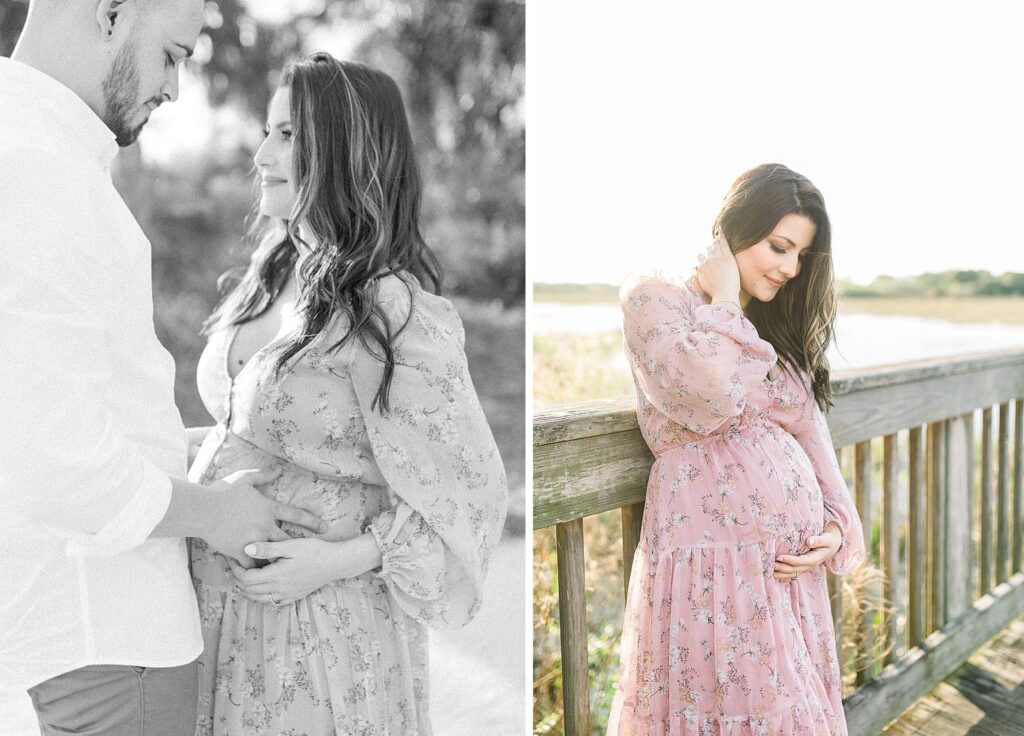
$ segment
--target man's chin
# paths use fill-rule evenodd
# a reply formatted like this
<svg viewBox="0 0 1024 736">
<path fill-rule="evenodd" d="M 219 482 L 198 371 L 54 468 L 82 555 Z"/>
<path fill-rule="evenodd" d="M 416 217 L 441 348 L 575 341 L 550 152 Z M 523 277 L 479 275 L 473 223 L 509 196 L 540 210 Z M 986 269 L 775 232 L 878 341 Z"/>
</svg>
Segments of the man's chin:
<svg viewBox="0 0 1024 736">
<path fill-rule="evenodd" d="M 119 147 L 124 148 L 130 146 L 136 142 L 145 124 L 145 122 L 133 128 L 120 131 L 115 134 L 115 139 Z"/>
</svg>

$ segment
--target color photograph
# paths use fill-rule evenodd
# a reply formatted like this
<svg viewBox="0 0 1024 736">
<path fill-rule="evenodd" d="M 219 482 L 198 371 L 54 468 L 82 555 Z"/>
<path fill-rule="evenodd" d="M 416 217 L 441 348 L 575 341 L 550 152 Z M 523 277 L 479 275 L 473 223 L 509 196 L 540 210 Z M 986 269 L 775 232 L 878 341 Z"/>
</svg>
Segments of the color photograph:
<svg viewBox="0 0 1024 736">
<path fill-rule="evenodd" d="M 533 388 L 533 734 L 798 734 L 1021 733 L 1019 657 L 1024 608 L 1021 421 L 1024 405 L 1024 271 L 1015 224 L 1024 152 L 1020 137 L 1018 13 L 1004 9 L 873 3 L 849 6 L 742 3 L 669 7 L 653 3 L 582 13 L 564 6 L 534 7 L 530 30 L 531 67 L 546 73 L 530 91 L 530 108 L 542 110 L 531 130 L 528 194 Z M 567 37 L 576 63 L 563 62 Z"/>
</svg>

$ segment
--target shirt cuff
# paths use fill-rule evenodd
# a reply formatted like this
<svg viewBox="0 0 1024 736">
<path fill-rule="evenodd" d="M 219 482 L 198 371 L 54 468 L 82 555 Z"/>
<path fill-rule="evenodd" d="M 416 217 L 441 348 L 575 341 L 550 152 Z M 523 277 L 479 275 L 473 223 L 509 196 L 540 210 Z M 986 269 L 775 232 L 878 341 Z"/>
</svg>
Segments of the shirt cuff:
<svg viewBox="0 0 1024 736">
<path fill-rule="evenodd" d="M 172 489 L 170 477 L 150 462 L 142 460 L 142 477 L 139 487 L 128 503 L 114 519 L 96 533 L 69 540 L 64 551 L 68 557 L 112 556 L 132 549 L 142 544 L 165 515 L 170 502 Z"/>
</svg>

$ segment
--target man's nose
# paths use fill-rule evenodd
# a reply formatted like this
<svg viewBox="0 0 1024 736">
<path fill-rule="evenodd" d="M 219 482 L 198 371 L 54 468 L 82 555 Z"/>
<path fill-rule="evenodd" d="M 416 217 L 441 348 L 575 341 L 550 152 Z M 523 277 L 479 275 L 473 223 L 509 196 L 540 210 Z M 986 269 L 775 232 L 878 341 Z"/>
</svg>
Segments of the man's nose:
<svg viewBox="0 0 1024 736">
<path fill-rule="evenodd" d="M 178 68 L 174 68 L 171 72 L 169 78 L 161 89 L 161 94 L 164 101 L 173 102 L 178 99 L 179 93 Z"/>
</svg>

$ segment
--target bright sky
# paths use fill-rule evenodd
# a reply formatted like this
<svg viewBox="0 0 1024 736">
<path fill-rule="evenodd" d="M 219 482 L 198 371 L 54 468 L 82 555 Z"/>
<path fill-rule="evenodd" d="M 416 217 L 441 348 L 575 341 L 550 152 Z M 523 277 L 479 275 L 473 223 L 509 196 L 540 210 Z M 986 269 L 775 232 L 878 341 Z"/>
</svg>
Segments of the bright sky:
<svg viewBox="0 0 1024 736">
<path fill-rule="evenodd" d="M 835 274 L 864 284 L 881 273 L 898 276 L 948 269 L 1024 270 L 1024 234 L 1020 225 L 1024 187 L 1024 13 L 1009 3 L 982 4 L 905 2 L 709 2 L 675 3 L 634 0 L 628 3 L 535 2 L 527 11 L 527 238 L 532 280 L 619 283 L 628 271 L 655 266 L 686 271 L 710 241 L 710 228 L 725 193 L 736 175 L 761 162 L 781 162 L 807 176 L 823 191 L 832 221 Z"/>
</svg>

